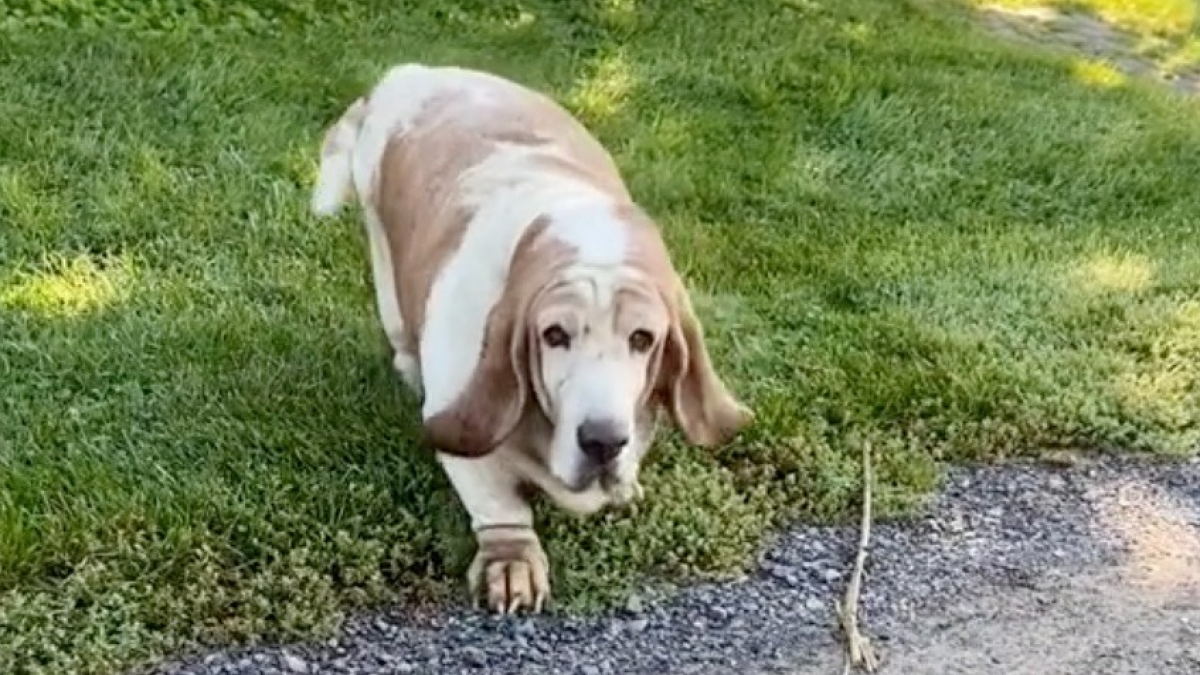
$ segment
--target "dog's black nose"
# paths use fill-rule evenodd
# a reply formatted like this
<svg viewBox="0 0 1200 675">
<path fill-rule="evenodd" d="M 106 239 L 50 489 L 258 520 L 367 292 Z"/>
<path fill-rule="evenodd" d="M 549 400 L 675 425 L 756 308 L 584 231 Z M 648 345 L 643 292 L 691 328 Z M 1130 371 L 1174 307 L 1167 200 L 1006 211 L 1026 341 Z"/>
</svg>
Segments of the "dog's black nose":
<svg viewBox="0 0 1200 675">
<path fill-rule="evenodd" d="M 611 421 L 603 420 L 588 420 L 577 427 L 577 442 L 585 456 L 598 464 L 606 464 L 615 459 L 630 439 L 621 426 Z"/>
</svg>

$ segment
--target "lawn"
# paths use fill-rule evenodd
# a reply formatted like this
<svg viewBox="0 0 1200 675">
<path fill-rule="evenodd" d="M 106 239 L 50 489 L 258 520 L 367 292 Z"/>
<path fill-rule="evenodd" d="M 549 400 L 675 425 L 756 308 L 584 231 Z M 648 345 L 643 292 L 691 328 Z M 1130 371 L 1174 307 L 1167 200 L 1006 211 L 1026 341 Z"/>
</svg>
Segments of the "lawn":
<svg viewBox="0 0 1200 675">
<path fill-rule="evenodd" d="M 333 3 L 320 15 L 308 3 L 242 2 L 172 18 L 165 13 L 188 2 L 116 2 L 95 16 L 81 2 L 39 5 L 54 21 L 34 21 L 11 10 L 38 3 L 10 2 L 0 39 L 0 588 L 0 673 L 105 675 L 195 642 L 305 637 L 327 630 L 352 608 L 384 601 L 457 601 L 472 546 L 465 518 L 430 455 L 416 444 L 416 406 L 392 373 L 375 314 L 361 226 L 353 210 L 335 222 L 318 222 L 306 212 L 321 130 L 393 62 L 408 59 L 486 67 L 547 90 L 579 114 L 614 152 L 636 196 L 659 220 L 706 324 L 717 366 L 757 413 L 757 425 L 725 449 L 704 452 L 667 439 L 646 470 L 647 501 L 638 515 L 610 515 L 583 522 L 541 509 L 560 608 L 600 608 L 647 580 L 723 576 L 745 568 L 770 530 L 793 518 L 834 519 L 856 507 L 859 442 L 878 449 L 881 508 L 900 515 L 936 485 L 939 462 L 997 459 L 1065 447 L 1178 454 L 1195 452 L 1200 437 L 1200 123 L 1196 104 L 1134 81 L 1100 84 L 1080 76 L 1077 62 L 1008 45 L 973 29 L 962 6 L 923 0 L 499 0 Z M 104 30 L 66 28 L 91 15 Z"/>
</svg>

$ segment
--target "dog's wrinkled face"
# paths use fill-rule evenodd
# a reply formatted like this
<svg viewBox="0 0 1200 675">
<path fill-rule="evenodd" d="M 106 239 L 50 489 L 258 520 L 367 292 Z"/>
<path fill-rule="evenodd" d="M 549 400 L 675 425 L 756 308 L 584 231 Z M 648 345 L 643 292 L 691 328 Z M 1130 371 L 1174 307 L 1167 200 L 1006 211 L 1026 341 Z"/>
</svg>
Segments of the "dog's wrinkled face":
<svg viewBox="0 0 1200 675">
<path fill-rule="evenodd" d="M 636 480 L 639 464 L 648 444 L 645 425 L 638 422 L 645 418 L 664 343 L 669 335 L 670 313 L 655 286 L 630 269 L 573 269 L 541 295 L 529 314 L 530 380 L 538 403 L 554 427 L 553 439 L 544 460 L 552 473 L 572 489 L 582 490 L 597 480 L 627 485 Z"/>
<path fill-rule="evenodd" d="M 664 248 L 652 229 L 644 228 L 625 261 L 597 265 L 581 261 L 549 240 L 537 242 L 517 254 L 512 277 L 490 313 L 480 359 L 461 395 L 449 406 L 425 420 L 426 439 L 441 452 L 464 457 L 486 456 L 506 442 L 530 412 L 546 419 L 553 431 L 548 448 L 536 443 L 543 466 L 568 489 L 581 492 L 599 485 L 608 495 L 624 500 L 636 492 L 638 468 L 650 442 L 658 410 L 664 411 L 690 444 L 711 448 L 729 440 L 754 417 L 729 391 L 712 367 L 701 327 L 681 280 L 671 267 Z"/>
</svg>

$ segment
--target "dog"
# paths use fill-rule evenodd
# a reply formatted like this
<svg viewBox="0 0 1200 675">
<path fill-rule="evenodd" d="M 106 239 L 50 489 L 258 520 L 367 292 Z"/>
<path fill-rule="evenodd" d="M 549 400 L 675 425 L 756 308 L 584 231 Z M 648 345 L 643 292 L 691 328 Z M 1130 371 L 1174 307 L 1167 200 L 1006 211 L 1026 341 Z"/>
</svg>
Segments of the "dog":
<svg viewBox="0 0 1200 675">
<path fill-rule="evenodd" d="M 691 444 L 707 447 L 727 443 L 754 418 L 714 371 L 700 324 L 654 220 L 633 201 L 611 156 L 581 123 L 549 97 L 499 75 L 459 67 L 406 63 L 394 66 L 325 130 L 311 208 L 317 217 L 333 216 L 349 201 L 362 205 L 379 317 L 392 349 L 394 369 L 420 400 L 424 436 L 470 517 L 478 548 L 467 575 L 470 592 L 495 612 L 541 611 L 550 593 L 548 562 L 534 526 L 529 499 L 539 490 L 562 509 L 583 516 L 641 499 L 638 471 L 664 411 Z"/>
</svg>

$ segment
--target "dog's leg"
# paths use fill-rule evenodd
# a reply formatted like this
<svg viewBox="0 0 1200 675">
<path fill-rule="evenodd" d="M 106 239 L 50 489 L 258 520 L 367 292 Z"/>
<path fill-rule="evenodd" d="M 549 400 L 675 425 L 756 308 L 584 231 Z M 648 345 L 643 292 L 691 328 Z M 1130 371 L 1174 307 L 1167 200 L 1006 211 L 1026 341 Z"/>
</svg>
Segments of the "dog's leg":
<svg viewBox="0 0 1200 675">
<path fill-rule="evenodd" d="M 405 322 L 400 309 L 395 272 L 390 248 L 382 223 L 373 208 L 367 207 L 363 211 L 368 238 L 374 286 L 380 320 L 393 351 L 393 367 L 412 391 L 419 397 L 423 396 L 420 364 L 417 356 L 406 339 Z"/>
<path fill-rule="evenodd" d="M 349 198 L 367 194 L 373 170 L 368 170 L 372 164 L 355 168 L 355 164 L 373 156 L 370 152 L 364 153 L 359 141 L 369 113 L 367 98 L 356 99 L 347 109 L 340 119 L 326 130 L 322 146 L 318 178 L 311 197 L 311 209 L 316 216 L 325 217 L 335 215 Z M 381 221 L 367 199 L 359 198 L 364 212 L 378 312 L 393 352 L 393 367 L 418 397 L 422 396 L 421 376 L 418 357 L 405 339 L 405 327 L 398 300 L 395 272 L 389 244 Z"/>
<path fill-rule="evenodd" d="M 468 459 L 438 453 L 437 457 L 469 515 L 478 546 L 476 554 L 468 572 L 468 585 L 474 598 L 484 589 L 489 609 L 508 614 L 523 607 L 539 613 L 550 593 L 548 561 L 533 525 L 532 509 L 522 493 L 520 477 L 511 472 L 501 458 L 506 454 L 498 451 L 480 458 Z"/>
</svg>

